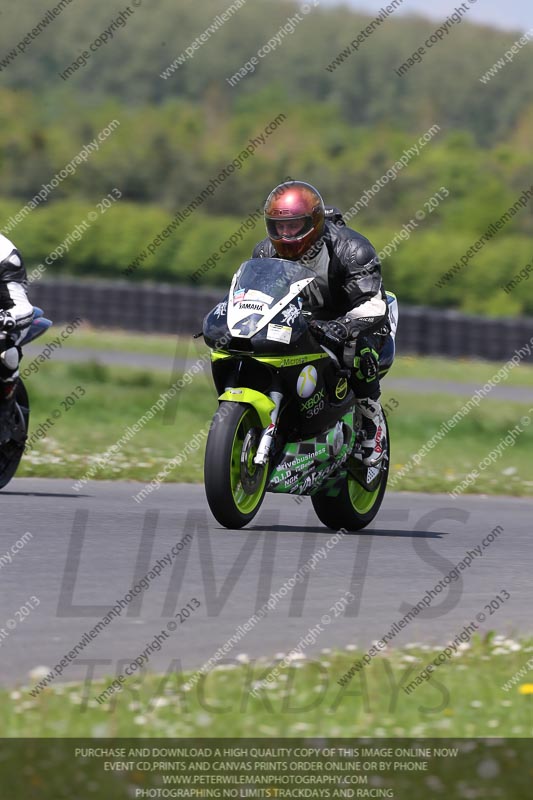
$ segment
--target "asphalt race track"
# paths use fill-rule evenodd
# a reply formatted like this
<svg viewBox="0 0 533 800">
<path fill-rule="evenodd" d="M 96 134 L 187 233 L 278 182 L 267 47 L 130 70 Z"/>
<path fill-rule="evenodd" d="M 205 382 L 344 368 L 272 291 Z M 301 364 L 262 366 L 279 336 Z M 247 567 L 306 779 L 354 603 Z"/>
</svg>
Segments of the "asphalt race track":
<svg viewBox="0 0 533 800">
<path fill-rule="evenodd" d="M 93 481 L 77 493 L 69 480 L 15 479 L 0 495 L 2 507 L 2 541 L 0 548 L 1 641 L 0 683 L 10 685 L 28 682 L 28 672 L 39 664 L 53 667 L 120 598 L 188 533 L 193 536 L 173 561 L 88 645 L 78 659 L 63 672 L 62 680 L 84 679 L 92 669 L 94 677 L 116 673 L 120 664 L 133 660 L 193 597 L 202 603 L 151 658 L 150 669 L 165 672 L 173 662 L 187 669 L 199 667 L 335 534 L 318 524 L 308 497 L 299 505 L 293 497 L 268 495 L 260 514 L 247 530 L 222 530 L 208 513 L 202 485 L 165 484 L 139 505 L 131 497 L 142 488 L 138 483 Z M 230 660 L 241 654 L 272 657 L 293 647 L 326 614 L 330 614 L 316 643 L 307 650 L 309 657 L 323 648 L 356 644 L 365 648 L 378 639 L 499 524 L 504 531 L 450 584 L 396 638 L 398 644 L 410 642 L 447 643 L 482 611 L 487 617 L 479 629 L 521 634 L 533 632 L 531 575 L 532 549 L 531 499 L 467 496 L 454 501 L 445 495 L 389 494 L 374 525 L 363 533 L 344 536 L 317 562 L 307 579 L 277 598 L 276 605 L 227 655 Z M 345 614 L 335 618 L 330 607 L 349 590 L 356 597 Z M 1 558 L 27 530 L 34 536 L 9 562 Z M 40 600 L 38 607 L 12 627 L 17 610 L 33 596 Z M 492 615 L 483 606 L 505 590 L 512 596 Z"/>
</svg>

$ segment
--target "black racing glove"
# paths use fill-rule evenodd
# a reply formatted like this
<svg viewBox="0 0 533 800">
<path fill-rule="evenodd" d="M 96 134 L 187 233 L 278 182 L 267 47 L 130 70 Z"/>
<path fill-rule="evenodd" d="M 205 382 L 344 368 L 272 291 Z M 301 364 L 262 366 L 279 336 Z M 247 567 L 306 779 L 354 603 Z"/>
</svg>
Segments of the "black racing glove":
<svg viewBox="0 0 533 800">
<path fill-rule="evenodd" d="M 351 332 L 347 324 L 338 320 L 325 321 L 315 320 L 311 320 L 308 324 L 311 333 L 317 341 L 331 348 L 336 349 L 343 346 L 352 336 Z"/>
<path fill-rule="evenodd" d="M 5 332 L 9 332 L 13 330 L 16 326 L 16 321 L 11 315 L 8 311 L 0 311 L 0 330 Z"/>
</svg>

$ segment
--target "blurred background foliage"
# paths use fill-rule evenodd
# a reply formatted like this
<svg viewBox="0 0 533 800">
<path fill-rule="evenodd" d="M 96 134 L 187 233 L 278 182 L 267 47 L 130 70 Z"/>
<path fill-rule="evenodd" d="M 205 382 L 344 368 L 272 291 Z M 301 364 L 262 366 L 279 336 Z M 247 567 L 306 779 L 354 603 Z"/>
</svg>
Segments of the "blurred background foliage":
<svg viewBox="0 0 533 800">
<path fill-rule="evenodd" d="M 231 0 L 152 0 L 137 7 L 125 26 L 66 82 L 59 76 L 126 7 L 106 0 L 73 1 L 29 47 L 0 70 L 0 227 L 24 253 L 29 270 L 44 260 L 114 186 L 124 195 L 45 275 L 67 274 L 125 279 L 123 272 L 156 235 L 280 112 L 287 119 L 243 165 L 146 260 L 126 280 L 168 280 L 192 284 L 191 276 L 262 203 L 270 190 L 287 175 L 310 181 L 320 189 L 326 202 L 347 210 L 434 124 L 442 130 L 349 223 L 382 249 L 443 185 L 451 193 L 384 262 L 384 282 L 406 303 L 455 307 L 471 312 L 494 315 L 533 314 L 533 294 L 526 280 L 508 295 L 501 288 L 533 259 L 531 202 L 446 286 L 436 289 L 435 282 L 533 182 L 533 45 L 528 45 L 486 85 L 478 80 L 519 36 L 464 21 L 401 78 L 394 72 L 438 26 L 418 17 L 390 17 L 363 45 L 332 72 L 325 69 L 371 19 L 342 6 L 314 9 L 255 70 L 232 88 L 226 81 L 298 11 L 299 5 L 283 0 L 250 0 L 166 81 L 159 76 L 229 4 Z M 113 119 L 121 126 L 35 210 L 9 232 L 6 222 Z M 0 63 L 47 12 L 50 0 L 37 0 L 2 11 Z M 265 230 L 261 220 L 195 284 L 223 286 Z"/>
</svg>

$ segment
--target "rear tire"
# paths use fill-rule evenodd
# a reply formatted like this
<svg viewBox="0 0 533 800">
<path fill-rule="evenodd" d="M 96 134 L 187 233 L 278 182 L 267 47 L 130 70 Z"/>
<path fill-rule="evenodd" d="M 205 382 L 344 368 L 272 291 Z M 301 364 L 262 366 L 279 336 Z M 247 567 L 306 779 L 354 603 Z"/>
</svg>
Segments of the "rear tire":
<svg viewBox="0 0 533 800">
<path fill-rule="evenodd" d="M 383 456 L 381 477 L 377 486 L 371 492 L 364 489 L 348 471 L 339 493 L 336 497 L 327 496 L 323 491 L 311 496 L 312 502 L 315 512 L 322 523 L 333 530 L 345 529 L 349 531 L 357 531 L 362 529 L 372 522 L 379 511 L 386 489 L 388 477 L 390 460 L 390 442 L 388 426 L 385 418 L 386 432 L 386 451 Z"/>
<path fill-rule="evenodd" d="M 13 478 L 19 466 L 24 450 L 24 442 L 11 440 L 0 445 L 0 490 L 4 488 Z M 26 436 L 27 434 L 29 419 L 29 401 L 26 389 L 22 380 L 19 377 L 16 393 L 16 408 L 19 415 L 21 428 Z"/>
<path fill-rule="evenodd" d="M 206 444 L 204 474 L 206 496 L 212 514 L 220 524 L 227 528 L 237 529 L 241 528 L 253 519 L 261 506 L 266 490 L 269 466 L 257 467 L 253 462 L 262 429 L 261 423 L 255 409 L 247 404 L 232 402 L 222 402 L 213 419 Z"/>
</svg>

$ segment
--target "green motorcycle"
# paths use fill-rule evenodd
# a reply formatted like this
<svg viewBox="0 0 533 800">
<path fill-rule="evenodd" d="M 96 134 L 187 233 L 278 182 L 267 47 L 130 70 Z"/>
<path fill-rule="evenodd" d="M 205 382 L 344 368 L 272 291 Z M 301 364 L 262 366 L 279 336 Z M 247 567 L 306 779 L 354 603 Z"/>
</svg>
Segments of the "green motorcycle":
<svg viewBox="0 0 533 800">
<path fill-rule="evenodd" d="M 318 343 L 309 330 L 300 294 L 316 277 L 311 270 L 297 263 L 279 259 L 252 259 L 243 263 L 233 278 L 228 295 L 204 319 L 203 336 L 211 351 L 213 379 L 219 396 L 219 407 L 212 421 L 206 445 L 204 474 L 207 502 L 218 523 L 228 528 L 241 528 L 255 517 L 267 492 L 310 496 L 319 521 L 332 529 L 361 530 L 377 515 L 386 489 L 390 457 L 388 426 L 383 434 L 383 458 L 374 468 L 363 465 L 361 443 L 364 437 L 360 413 L 354 408 L 354 397 L 349 385 L 349 373 L 330 349 Z M 387 294 L 392 331 L 380 355 L 380 378 L 387 373 L 394 359 L 397 306 L 395 295 Z"/>
</svg>

